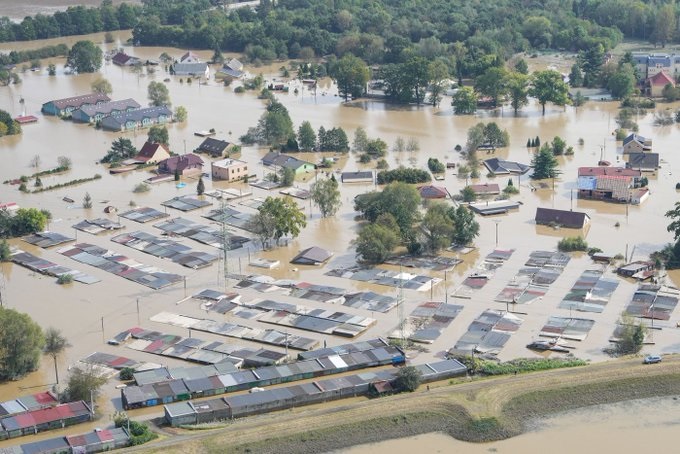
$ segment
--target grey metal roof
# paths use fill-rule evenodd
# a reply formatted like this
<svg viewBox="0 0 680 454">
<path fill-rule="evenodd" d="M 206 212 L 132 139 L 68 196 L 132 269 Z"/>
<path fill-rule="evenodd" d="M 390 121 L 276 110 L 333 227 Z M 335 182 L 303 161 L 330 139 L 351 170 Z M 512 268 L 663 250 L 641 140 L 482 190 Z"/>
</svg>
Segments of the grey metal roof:
<svg viewBox="0 0 680 454">
<path fill-rule="evenodd" d="M 103 119 L 101 123 L 103 127 L 114 128 L 118 128 L 124 125 L 129 121 L 139 122 L 146 118 L 158 119 L 161 116 L 172 117 L 172 111 L 163 105 L 159 107 L 152 107 L 144 108 L 128 112 L 124 112 L 116 115 L 111 115 Z"/>
<path fill-rule="evenodd" d="M 131 108 L 136 109 L 142 106 L 132 98 L 128 98 L 122 100 L 112 101 L 94 105 L 89 105 L 83 106 L 80 110 L 87 115 L 91 117 L 100 114 L 109 114 L 113 111 L 117 111 L 126 110 Z"/>
</svg>

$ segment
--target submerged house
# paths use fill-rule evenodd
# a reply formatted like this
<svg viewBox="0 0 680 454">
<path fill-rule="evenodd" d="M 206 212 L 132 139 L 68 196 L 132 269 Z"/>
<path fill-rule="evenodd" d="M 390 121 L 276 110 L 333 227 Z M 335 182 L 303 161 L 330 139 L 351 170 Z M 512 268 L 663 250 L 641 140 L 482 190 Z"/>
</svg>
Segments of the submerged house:
<svg viewBox="0 0 680 454">
<path fill-rule="evenodd" d="M 139 109 L 141 105 L 131 98 L 122 100 L 109 102 L 93 105 L 84 106 L 72 112 L 71 116 L 73 121 L 85 123 L 95 123 L 111 115 L 117 115 Z"/>
<path fill-rule="evenodd" d="M 637 153 L 648 152 L 652 150 L 652 139 L 646 138 L 637 134 L 632 133 L 623 140 L 623 154 Z"/>
<path fill-rule="evenodd" d="M 170 66 L 170 73 L 179 76 L 188 76 L 205 77 L 207 80 L 210 76 L 210 70 L 209 65 L 205 62 L 201 62 L 198 56 L 192 52 L 187 52 L 177 61 Z"/>
<path fill-rule="evenodd" d="M 656 171 L 659 167 L 659 153 L 631 153 L 628 157 L 628 161 L 626 164 L 626 168 L 631 169 L 636 169 L 642 172 L 652 172 Z"/>
<path fill-rule="evenodd" d="M 162 174 L 175 174 L 176 172 L 180 175 L 188 175 L 197 173 L 201 173 L 204 162 L 199 156 L 189 153 L 189 154 L 178 156 L 173 156 L 160 162 L 158 168 L 158 172 Z"/>
<path fill-rule="evenodd" d="M 341 183 L 374 183 L 374 175 L 372 171 L 359 171 L 357 172 L 341 172 Z"/>
<path fill-rule="evenodd" d="M 601 167 L 582 167 L 578 169 L 578 197 L 586 199 L 602 200 L 626 203 L 630 203 L 634 191 L 640 187 L 640 180 L 641 172 L 638 170 L 616 167 Z"/>
<path fill-rule="evenodd" d="M 297 175 L 315 169 L 316 166 L 313 164 L 288 155 L 282 154 L 278 152 L 272 151 L 262 158 L 262 165 L 270 167 L 279 167 L 292 169 Z"/>
<path fill-rule="evenodd" d="M 660 71 L 647 79 L 645 86 L 648 94 L 652 97 L 662 97 L 664 88 L 668 85 L 675 87 L 675 82 L 673 78 L 668 75 L 663 71 Z"/>
<path fill-rule="evenodd" d="M 132 66 L 141 62 L 138 58 L 131 56 L 122 51 L 115 54 L 111 59 L 112 63 L 118 66 Z"/>
<path fill-rule="evenodd" d="M 219 161 L 215 161 L 211 163 L 211 172 L 213 180 L 221 180 L 230 182 L 244 179 L 248 174 L 248 166 L 246 162 L 240 160 L 227 158 Z"/>
<path fill-rule="evenodd" d="M 124 131 L 133 129 L 150 127 L 156 124 L 162 124 L 172 121 L 172 111 L 164 106 L 159 107 L 151 107 L 124 112 L 117 115 L 111 115 L 101 120 L 100 124 L 103 129 L 111 131 Z"/>
<path fill-rule="evenodd" d="M 527 165 L 512 161 L 508 161 L 495 158 L 484 160 L 484 164 L 487 168 L 489 172 L 495 175 L 506 175 L 511 174 L 516 175 L 520 175 L 524 174 L 529 171 L 531 167 Z"/>
<path fill-rule="evenodd" d="M 171 154 L 165 145 L 158 143 L 146 141 L 138 155 L 131 159 L 135 162 L 133 163 L 144 164 L 158 163 L 166 159 L 170 158 Z"/>
<path fill-rule="evenodd" d="M 65 116 L 69 116 L 74 111 L 81 108 L 106 103 L 112 100 L 107 95 L 99 93 L 90 93 L 92 94 L 83 95 L 67 98 L 49 101 L 42 105 L 41 112 L 46 115 Z"/>
<path fill-rule="evenodd" d="M 243 70 L 244 66 L 238 59 L 233 58 L 228 62 L 224 63 L 222 68 L 216 72 L 215 78 L 218 80 L 234 80 L 241 79 L 245 77 L 245 73 Z"/>
<path fill-rule="evenodd" d="M 587 226 L 590 222 L 590 217 L 585 213 L 572 211 L 553 209 L 538 207 L 536 211 L 535 219 L 536 225 L 555 225 L 567 228 L 581 229 Z"/>
<path fill-rule="evenodd" d="M 208 137 L 203 141 L 195 151 L 197 153 L 204 152 L 215 158 L 223 156 L 225 152 L 235 147 L 233 143 Z"/>
<path fill-rule="evenodd" d="M 487 183 L 470 185 L 467 187 L 471 188 L 475 195 L 479 197 L 487 196 L 500 195 L 500 188 L 498 184 L 492 183 L 491 184 Z"/>
<path fill-rule="evenodd" d="M 314 246 L 303 250 L 296 256 L 290 262 L 294 264 L 309 265 L 320 265 L 326 262 L 331 258 L 333 254 L 326 250 L 319 247 Z"/>
</svg>

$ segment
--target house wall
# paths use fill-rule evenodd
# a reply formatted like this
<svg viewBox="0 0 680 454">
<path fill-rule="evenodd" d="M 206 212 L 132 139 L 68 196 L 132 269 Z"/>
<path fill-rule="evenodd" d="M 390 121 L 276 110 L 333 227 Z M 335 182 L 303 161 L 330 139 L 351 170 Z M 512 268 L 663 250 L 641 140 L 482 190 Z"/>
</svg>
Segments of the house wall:
<svg viewBox="0 0 680 454">
<path fill-rule="evenodd" d="M 309 171 L 313 171 L 314 169 L 314 165 L 312 164 L 305 164 L 296 169 L 295 173 L 297 174 L 301 174 L 305 173 Z"/>
<path fill-rule="evenodd" d="M 623 146 L 623 153 L 625 154 L 634 153 L 638 153 L 643 151 L 643 145 L 636 141 L 631 141 Z"/>
<path fill-rule="evenodd" d="M 227 167 L 217 166 L 213 162 L 212 166 L 212 178 L 216 180 L 233 181 L 243 179 L 247 175 L 248 171 L 247 163 L 235 163 Z"/>
</svg>

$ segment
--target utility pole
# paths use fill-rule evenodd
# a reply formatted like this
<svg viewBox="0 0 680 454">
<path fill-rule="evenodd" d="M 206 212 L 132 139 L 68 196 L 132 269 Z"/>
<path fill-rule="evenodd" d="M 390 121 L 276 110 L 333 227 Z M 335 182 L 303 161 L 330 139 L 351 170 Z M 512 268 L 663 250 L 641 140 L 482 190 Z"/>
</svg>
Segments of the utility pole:
<svg viewBox="0 0 680 454">
<path fill-rule="evenodd" d="M 405 315 L 403 289 L 403 279 L 400 279 L 398 290 L 398 297 L 397 301 L 399 322 L 400 331 L 401 343 L 402 348 L 405 348 L 406 343 L 405 324 Z M 400 263 L 400 276 L 402 272 L 402 267 Z"/>
<path fill-rule="evenodd" d="M 228 252 L 230 244 L 226 221 L 226 199 L 222 196 L 220 208 L 221 212 L 221 228 L 223 256 L 224 264 L 223 262 L 224 280 L 224 287 L 226 293 L 228 286 L 228 277 L 229 273 L 228 264 Z"/>
</svg>

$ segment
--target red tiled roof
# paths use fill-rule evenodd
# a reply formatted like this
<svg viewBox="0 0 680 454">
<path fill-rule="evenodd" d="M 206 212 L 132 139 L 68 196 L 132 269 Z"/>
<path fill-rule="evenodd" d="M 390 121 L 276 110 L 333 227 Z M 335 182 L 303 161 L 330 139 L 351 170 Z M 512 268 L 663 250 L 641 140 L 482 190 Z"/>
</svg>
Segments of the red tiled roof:
<svg viewBox="0 0 680 454">
<path fill-rule="evenodd" d="M 499 185 L 494 183 L 492 184 L 484 183 L 486 184 L 478 184 L 469 186 L 474 192 L 479 194 L 494 193 L 499 193 L 500 189 Z"/>
<path fill-rule="evenodd" d="M 668 83 L 675 87 L 675 81 L 665 73 L 666 72 L 661 71 L 648 79 L 651 85 L 663 86 L 665 87 Z"/>
</svg>

